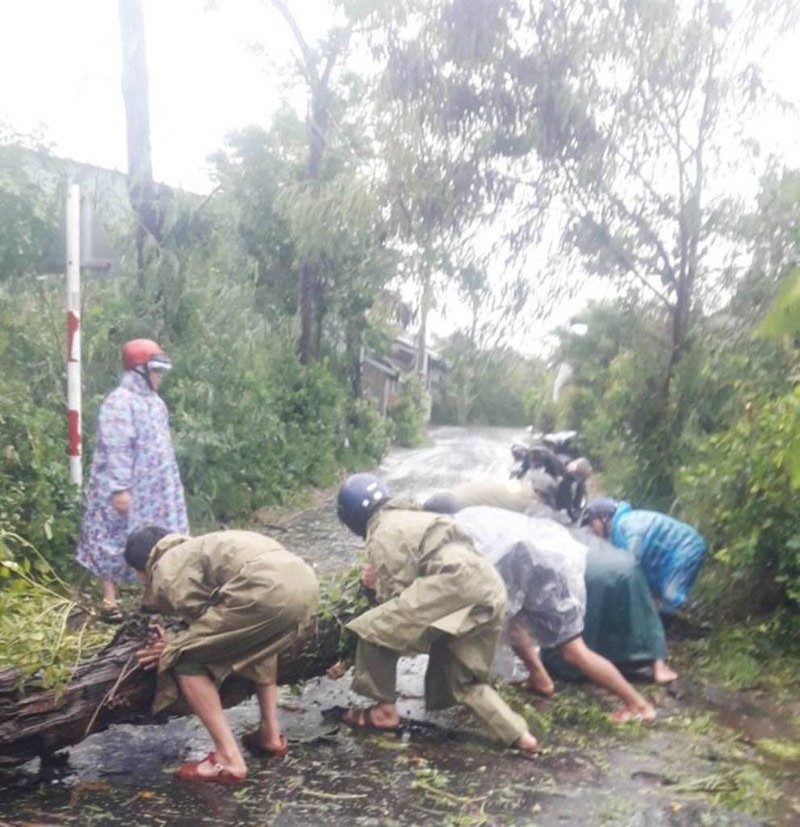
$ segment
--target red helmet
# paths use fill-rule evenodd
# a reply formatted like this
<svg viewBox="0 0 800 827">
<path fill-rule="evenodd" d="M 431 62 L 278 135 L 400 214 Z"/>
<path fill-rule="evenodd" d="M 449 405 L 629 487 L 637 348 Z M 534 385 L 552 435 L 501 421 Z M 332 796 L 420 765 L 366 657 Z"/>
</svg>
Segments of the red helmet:
<svg viewBox="0 0 800 827">
<path fill-rule="evenodd" d="M 122 348 L 122 359 L 123 365 L 126 370 L 131 370 L 139 366 L 146 366 L 150 362 L 163 363 L 165 367 L 169 367 L 169 360 L 164 353 L 161 347 L 155 341 L 147 339 L 135 339 L 125 343 Z"/>
</svg>

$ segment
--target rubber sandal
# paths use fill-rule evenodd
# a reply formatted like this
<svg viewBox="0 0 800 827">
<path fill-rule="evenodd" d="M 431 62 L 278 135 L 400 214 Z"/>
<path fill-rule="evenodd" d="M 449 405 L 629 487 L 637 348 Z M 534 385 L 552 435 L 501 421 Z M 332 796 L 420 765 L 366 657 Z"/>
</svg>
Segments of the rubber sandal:
<svg viewBox="0 0 800 827">
<path fill-rule="evenodd" d="M 277 748 L 271 748 L 264 745 L 261 739 L 259 730 L 255 730 L 244 734 L 241 739 L 242 743 L 249 752 L 256 756 L 264 758 L 273 756 L 276 757 L 283 757 L 288 753 L 289 747 L 288 741 L 285 735 L 281 733 L 280 740 L 280 746 Z"/>
<path fill-rule="evenodd" d="M 347 726 L 355 731 L 391 733 L 396 733 L 401 727 L 399 723 L 393 726 L 376 725 L 373 718 L 373 711 L 371 707 L 366 709 L 346 709 L 342 710 L 339 716 L 339 720 Z"/>
<path fill-rule="evenodd" d="M 175 770 L 174 775 L 179 780 L 195 782 L 205 782 L 225 784 L 244 784 L 247 776 L 236 776 L 225 769 L 216 759 L 216 754 L 212 752 L 202 759 L 198 761 L 184 763 Z M 208 775 L 199 773 L 199 766 L 207 761 L 212 764 L 213 774 Z"/>
</svg>

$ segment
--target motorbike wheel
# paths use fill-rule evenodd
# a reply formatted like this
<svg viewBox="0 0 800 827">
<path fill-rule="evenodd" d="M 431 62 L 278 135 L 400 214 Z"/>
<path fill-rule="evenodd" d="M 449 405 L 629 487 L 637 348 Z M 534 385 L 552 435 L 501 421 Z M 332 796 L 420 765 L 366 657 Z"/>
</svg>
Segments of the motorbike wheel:
<svg viewBox="0 0 800 827">
<path fill-rule="evenodd" d="M 570 519 L 574 522 L 578 520 L 586 505 L 588 500 L 585 481 L 581 479 L 572 482 L 570 489 L 570 501 L 567 509 Z"/>
</svg>

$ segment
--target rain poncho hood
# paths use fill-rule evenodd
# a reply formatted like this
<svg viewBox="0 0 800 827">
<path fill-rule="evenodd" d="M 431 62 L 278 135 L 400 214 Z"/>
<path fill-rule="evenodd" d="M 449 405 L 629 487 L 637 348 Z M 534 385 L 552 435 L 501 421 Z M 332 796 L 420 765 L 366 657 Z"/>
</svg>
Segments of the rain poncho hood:
<svg viewBox="0 0 800 827">
<path fill-rule="evenodd" d="M 661 600 L 661 611 L 668 614 L 676 612 L 685 602 L 707 551 L 706 541 L 694 528 L 668 515 L 657 512 L 639 509 L 632 509 L 629 503 L 622 501 L 618 506 L 611 523 L 610 539 L 615 546 L 632 552 L 640 562 L 649 586 L 654 595 Z"/>
</svg>

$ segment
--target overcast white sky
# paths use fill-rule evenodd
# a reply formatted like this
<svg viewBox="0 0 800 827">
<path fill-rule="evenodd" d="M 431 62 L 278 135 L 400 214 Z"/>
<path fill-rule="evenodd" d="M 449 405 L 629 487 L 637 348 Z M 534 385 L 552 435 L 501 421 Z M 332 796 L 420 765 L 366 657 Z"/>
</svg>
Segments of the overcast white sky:
<svg viewBox="0 0 800 827">
<path fill-rule="evenodd" d="M 220 0 L 216 11 L 206 11 L 211 4 L 202 0 L 144 0 L 151 100 L 151 120 L 154 176 L 171 184 L 202 192 L 210 189 L 205 158 L 221 146 L 226 133 L 253 123 L 266 124 L 280 99 L 276 75 L 265 58 L 252 55 L 244 44 L 262 42 L 275 63 L 284 64 L 290 57 L 291 38 L 280 16 L 257 0 Z M 43 125 L 58 154 L 107 167 L 125 169 L 126 158 L 124 113 L 120 83 L 120 42 L 116 0 L 4 0 L 0 25 L 0 118 L 19 131 L 28 131 Z M 326 2 L 293 3 L 311 40 L 324 30 Z"/>
<path fill-rule="evenodd" d="M 221 146 L 227 133 L 253 123 L 267 124 L 282 96 L 276 68 L 290 60 L 293 40 L 282 18 L 261 0 L 144 0 L 151 99 L 151 124 L 154 173 L 157 179 L 201 193 L 210 190 L 206 158 Z M 107 0 L 0 0 L 0 121 L 23 133 L 42 127 L 57 154 L 124 171 L 126 160 L 124 112 L 120 88 L 120 54 L 117 1 Z M 766 66 L 767 79 L 786 99 L 799 100 L 800 49 L 793 39 L 775 45 Z M 785 123 L 770 120 L 754 127 L 767 149 L 775 150 L 792 164 L 800 167 L 800 134 L 796 121 Z M 330 16 L 326 0 L 293 0 L 291 5 L 311 42 L 326 29 Z M 262 44 L 270 59 L 252 54 L 245 46 L 255 41 Z"/>
<path fill-rule="evenodd" d="M 281 98 L 275 67 L 290 59 L 292 39 L 283 20 L 261 0 L 144 0 L 151 97 L 151 121 L 155 175 L 163 181 L 201 191 L 209 190 L 205 158 L 221 146 L 226 133 L 253 123 L 266 124 Z M 106 167 L 125 169 L 125 123 L 120 87 L 120 49 L 116 0 L 4 0 L 0 22 L 0 118 L 21 132 L 44 126 L 58 153 Z M 797 100 L 800 56 L 797 42 L 787 41 L 776 46 L 768 65 L 769 79 L 785 97 Z M 296 0 L 291 4 L 310 41 L 323 32 L 329 16 L 326 0 Z M 795 130 L 773 130 L 769 124 L 763 130 L 764 140 L 777 142 L 800 161 L 800 138 Z M 247 51 L 246 43 L 262 42 L 274 64 Z"/>
</svg>

